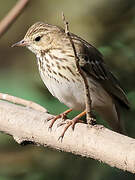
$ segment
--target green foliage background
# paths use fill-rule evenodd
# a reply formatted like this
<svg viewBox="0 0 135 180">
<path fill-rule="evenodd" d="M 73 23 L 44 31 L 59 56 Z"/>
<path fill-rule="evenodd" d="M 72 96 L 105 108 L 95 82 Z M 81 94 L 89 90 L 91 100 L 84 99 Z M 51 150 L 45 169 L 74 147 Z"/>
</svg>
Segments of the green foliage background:
<svg viewBox="0 0 135 180">
<path fill-rule="evenodd" d="M 61 12 L 64 12 L 70 24 L 71 31 L 80 36 L 98 48 L 104 55 L 106 63 L 110 66 L 112 70 L 118 77 L 122 85 L 127 92 L 131 105 L 131 111 L 124 113 L 123 117 L 125 120 L 126 127 L 129 135 L 134 137 L 135 121 L 134 122 L 135 108 L 135 49 L 135 0 L 126 1 L 128 0 L 56 0 L 31 0 L 30 3 L 23 13 L 8 31 L 3 36 L 0 41 L 0 91 L 34 101 L 44 106 L 52 113 L 58 114 L 67 108 L 50 95 L 40 78 L 36 64 L 35 57 L 32 53 L 25 49 L 19 48 L 18 49 L 10 47 L 12 44 L 22 39 L 28 28 L 34 23 L 38 21 L 41 21 L 62 26 Z M 89 179 L 96 180 L 112 180 L 114 179 L 131 180 L 135 178 L 132 174 L 110 167 L 104 164 L 91 159 L 84 158 L 67 153 L 58 152 L 47 148 L 30 146 L 22 147 L 15 143 L 12 138 L 3 134 L 0 134 L 0 180 L 28 180 L 61 179 L 65 180 L 72 179 L 85 180 Z M 17 1 L 15 0 L 6 0 L 0 2 L 0 18 L 2 19 L 5 15 Z M 100 123 L 104 123 L 101 120 Z"/>
</svg>

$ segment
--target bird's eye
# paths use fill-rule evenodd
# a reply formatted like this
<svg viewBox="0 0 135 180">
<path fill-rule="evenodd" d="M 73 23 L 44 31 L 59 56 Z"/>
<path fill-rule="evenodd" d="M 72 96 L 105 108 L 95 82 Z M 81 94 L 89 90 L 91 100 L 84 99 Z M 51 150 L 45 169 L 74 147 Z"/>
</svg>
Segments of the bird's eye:
<svg viewBox="0 0 135 180">
<path fill-rule="evenodd" d="M 37 36 L 35 39 L 35 41 L 40 41 L 41 37 L 42 36 Z"/>
</svg>

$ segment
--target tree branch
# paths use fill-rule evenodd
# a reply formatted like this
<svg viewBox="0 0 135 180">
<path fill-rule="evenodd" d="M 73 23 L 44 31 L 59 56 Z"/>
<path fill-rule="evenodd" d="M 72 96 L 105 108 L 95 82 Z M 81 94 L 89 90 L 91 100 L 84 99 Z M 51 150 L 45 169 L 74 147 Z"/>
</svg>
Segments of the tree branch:
<svg viewBox="0 0 135 180">
<path fill-rule="evenodd" d="M 30 1 L 28 0 L 19 0 L 16 4 L 9 12 L 1 21 L 0 24 L 0 37 L 2 36 L 9 27 L 16 19 L 21 13 L 24 9 L 28 3 Z"/>
<path fill-rule="evenodd" d="M 0 98 L 1 100 L 5 100 L 13 103 L 16 104 L 22 105 L 33 109 L 36 110 L 43 112 L 47 112 L 47 110 L 45 108 L 38 104 L 34 102 L 23 99 L 18 97 L 3 93 L 0 93 Z"/>
<path fill-rule="evenodd" d="M 54 124 L 53 129 L 51 132 L 48 129 L 50 122 L 47 122 L 47 119 L 52 115 L 17 105 L 2 101 L 0 101 L 0 131 L 1 131 L 13 136 L 16 141 L 20 144 L 28 142 L 32 142 L 36 144 L 45 146 L 46 147 L 50 147 L 55 149 L 74 153 L 86 157 L 90 157 L 106 163 L 114 167 L 134 173 L 135 173 L 135 140 L 126 136 L 117 133 L 105 128 L 99 128 L 99 126 L 94 126 L 88 129 L 86 124 L 78 123 L 76 126 L 74 132 L 70 127 L 65 134 L 63 141 L 58 141 L 58 138 L 63 131 L 63 127 L 57 128 L 57 124 L 60 120 Z"/>
</svg>

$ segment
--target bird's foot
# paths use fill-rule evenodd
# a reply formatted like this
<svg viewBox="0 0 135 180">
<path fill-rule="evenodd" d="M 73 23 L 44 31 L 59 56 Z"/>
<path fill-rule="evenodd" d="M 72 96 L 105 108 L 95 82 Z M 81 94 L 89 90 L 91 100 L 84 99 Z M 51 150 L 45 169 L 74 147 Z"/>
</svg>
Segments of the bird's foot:
<svg viewBox="0 0 135 180">
<path fill-rule="evenodd" d="M 54 117 L 51 117 L 47 119 L 47 121 L 52 120 L 50 125 L 49 126 L 50 131 L 51 130 L 53 125 L 57 119 L 61 118 L 63 122 L 64 121 L 67 119 L 67 114 L 73 110 L 71 109 L 69 109 L 64 112 Z"/>
<path fill-rule="evenodd" d="M 83 123 L 82 119 L 81 121 L 80 118 L 86 114 L 86 111 L 85 111 L 81 113 L 71 120 L 67 120 L 64 122 L 59 123 L 57 126 L 58 127 L 62 126 L 62 125 L 66 124 L 66 127 L 65 125 L 64 129 L 62 133 L 58 139 L 59 140 L 61 140 L 61 142 L 63 138 L 65 134 L 65 133 L 70 126 L 72 127 L 72 130 L 74 130 L 76 122 L 77 123 Z"/>
<path fill-rule="evenodd" d="M 71 126 L 72 130 L 74 130 L 76 122 L 77 123 L 85 123 L 83 121 L 78 119 L 78 118 L 75 117 L 75 118 L 71 120 L 67 120 L 64 122 L 59 123 L 57 126 L 58 127 L 59 127 L 66 124 L 66 126 L 65 126 L 63 131 L 59 138 L 57 139 L 59 140 L 63 141 L 62 140 L 64 136 L 65 134 L 65 133 L 70 126 Z"/>
</svg>

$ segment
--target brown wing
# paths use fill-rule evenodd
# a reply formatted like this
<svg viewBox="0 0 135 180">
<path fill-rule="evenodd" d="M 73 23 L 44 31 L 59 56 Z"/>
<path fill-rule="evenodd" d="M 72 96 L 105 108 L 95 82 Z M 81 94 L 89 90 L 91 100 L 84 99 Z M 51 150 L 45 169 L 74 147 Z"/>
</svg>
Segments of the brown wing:
<svg viewBox="0 0 135 180">
<path fill-rule="evenodd" d="M 125 93 L 121 87 L 119 82 L 115 76 L 112 73 L 104 62 L 102 54 L 94 47 L 82 39 L 76 36 L 77 37 L 73 38 L 76 42 L 77 39 L 84 45 L 80 47 L 83 47 L 80 52 L 82 53 L 78 54 L 81 60 L 80 63 L 81 68 L 88 74 L 94 78 L 95 78 L 95 80 L 99 81 L 99 82 L 106 91 L 118 100 L 120 104 L 124 105 L 125 107 L 129 109 L 129 102 L 127 98 Z"/>
</svg>

